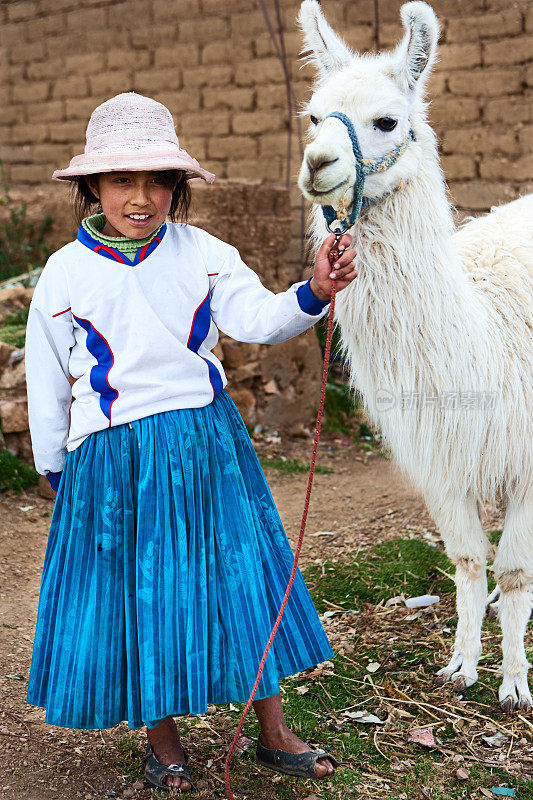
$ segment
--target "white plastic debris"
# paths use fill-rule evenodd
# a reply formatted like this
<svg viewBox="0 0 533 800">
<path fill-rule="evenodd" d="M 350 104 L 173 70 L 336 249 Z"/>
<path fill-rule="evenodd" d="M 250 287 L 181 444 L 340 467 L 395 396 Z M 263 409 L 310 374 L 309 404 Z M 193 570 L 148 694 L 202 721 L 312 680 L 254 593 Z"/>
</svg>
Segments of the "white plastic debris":
<svg viewBox="0 0 533 800">
<path fill-rule="evenodd" d="M 417 597 L 409 598 L 404 601 L 407 608 L 412 609 L 426 607 L 440 602 L 440 596 L 427 595 L 423 595 Z"/>
</svg>

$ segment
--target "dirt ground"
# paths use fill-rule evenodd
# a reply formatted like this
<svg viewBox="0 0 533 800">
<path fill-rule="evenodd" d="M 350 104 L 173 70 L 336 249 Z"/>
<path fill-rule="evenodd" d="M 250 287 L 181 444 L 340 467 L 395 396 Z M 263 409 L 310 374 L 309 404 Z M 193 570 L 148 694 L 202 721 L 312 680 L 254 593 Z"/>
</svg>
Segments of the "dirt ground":
<svg viewBox="0 0 533 800">
<path fill-rule="evenodd" d="M 41 497 L 36 486 L 20 495 L 0 495 L 0 799 L 5 800 L 49 800 L 53 798 L 95 800 L 112 797 L 134 797 L 145 800 L 151 793 L 140 784 L 130 785 L 102 756 L 128 729 L 124 723 L 111 730 L 101 731 L 68 730 L 45 725 L 43 711 L 27 705 L 25 699 L 41 572 L 53 501 Z M 430 534 L 434 528 L 421 499 L 407 484 L 387 459 L 374 452 L 364 452 L 336 434 L 324 434 L 319 453 L 319 463 L 332 469 L 331 474 L 317 474 L 300 565 L 339 558 L 346 553 L 391 537 Z M 267 476 L 291 542 L 297 539 L 307 479 L 306 474 L 283 474 L 268 468 Z M 308 462 L 311 449 L 310 440 L 275 441 L 269 443 L 259 439 L 255 444 L 262 455 L 280 455 Z M 495 514 L 489 514 L 486 525 L 497 528 L 499 521 Z M 216 715 L 211 724 L 216 727 Z"/>
</svg>

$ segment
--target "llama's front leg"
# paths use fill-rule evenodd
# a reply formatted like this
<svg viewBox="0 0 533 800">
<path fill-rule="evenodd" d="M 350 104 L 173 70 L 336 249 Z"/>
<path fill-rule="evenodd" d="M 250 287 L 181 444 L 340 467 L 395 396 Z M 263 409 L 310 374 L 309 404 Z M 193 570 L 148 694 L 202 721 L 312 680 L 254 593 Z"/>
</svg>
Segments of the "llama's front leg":
<svg viewBox="0 0 533 800">
<path fill-rule="evenodd" d="M 456 566 L 456 599 L 458 618 L 456 636 L 451 659 L 448 665 L 437 673 L 437 684 L 442 685 L 452 679 L 454 691 L 462 692 L 478 680 L 477 665 L 481 650 L 481 630 L 487 599 L 486 559 L 489 545 L 481 524 L 475 500 L 471 497 L 459 497 L 450 495 L 429 497 L 425 495 L 428 507 L 441 533 L 448 555 Z"/>
<path fill-rule="evenodd" d="M 481 629 L 486 606 L 487 594 L 486 561 L 481 562 L 476 559 L 461 558 L 456 564 L 455 582 L 456 586 L 456 600 L 458 619 L 455 641 L 451 660 L 447 666 L 438 671 L 436 681 L 437 685 L 441 685 L 452 679 L 454 691 L 461 692 L 478 680 L 477 665 L 482 650 L 481 639 Z"/>
<path fill-rule="evenodd" d="M 508 713 L 514 708 L 529 710 L 533 707 L 533 700 L 528 686 L 527 673 L 529 666 L 525 652 L 524 641 L 527 624 L 532 610 L 532 598 L 527 586 L 533 579 L 533 496 L 527 502 L 512 501 L 508 504 L 504 527 L 494 564 L 495 575 L 501 590 L 498 609 L 502 631 L 503 671 L 503 680 L 499 690 L 499 699 L 504 711 Z"/>
</svg>

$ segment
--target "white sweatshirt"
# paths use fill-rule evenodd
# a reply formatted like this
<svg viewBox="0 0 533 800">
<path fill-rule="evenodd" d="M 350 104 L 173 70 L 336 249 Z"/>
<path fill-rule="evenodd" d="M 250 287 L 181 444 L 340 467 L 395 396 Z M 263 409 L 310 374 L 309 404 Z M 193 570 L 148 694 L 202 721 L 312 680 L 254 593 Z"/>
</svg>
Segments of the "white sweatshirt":
<svg viewBox="0 0 533 800">
<path fill-rule="evenodd" d="M 264 288 L 254 271 L 243 263 L 236 249 L 196 227 L 179 223 L 167 223 L 152 246 L 145 248 L 138 263 L 120 263 L 118 251 L 106 249 L 81 228 L 77 239 L 51 255 L 37 283 L 30 307 L 26 335 L 26 369 L 29 422 L 36 470 L 42 474 L 62 471 L 67 452 L 76 449 L 90 433 L 171 409 L 207 406 L 227 383 L 221 363 L 212 353 L 220 330 L 239 341 L 259 343 L 280 343 L 310 328 L 325 312 L 327 306 L 313 295 L 307 282 L 295 284 L 286 291 L 275 294 Z M 71 390 L 69 374 L 76 380 Z M 69 407 L 72 401 L 69 430 Z"/>
</svg>

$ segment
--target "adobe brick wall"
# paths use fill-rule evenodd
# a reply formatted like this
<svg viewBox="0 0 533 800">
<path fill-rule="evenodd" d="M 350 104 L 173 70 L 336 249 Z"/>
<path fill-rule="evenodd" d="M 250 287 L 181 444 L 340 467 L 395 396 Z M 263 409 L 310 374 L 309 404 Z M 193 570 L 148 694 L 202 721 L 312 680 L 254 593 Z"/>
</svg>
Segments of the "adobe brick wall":
<svg viewBox="0 0 533 800">
<path fill-rule="evenodd" d="M 82 7 L 74 0 L 4 0 L 0 5 L 0 152 L 9 182 L 29 197 L 39 187 L 56 202 L 58 195 L 49 187 L 50 172 L 83 148 L 86 122 L 94 106 L 116 93 L 131 90 L 147 94 L 166 104 L 174 114 L 182 144 L 220 178 L 245 179 L 282 184 L 285 180 L 288 117 L 283 74 L 257 2 L 241 0 L 85 0 Z M 430 84 L 430 117 L 439 136 L 445 170 L 456 206 L 463 212 L 478 213 L 530 189 L 533 185 L 531 68 L 533 6 L 526 0 L 434 0 L 433 5 L 442 25 L 440 59 Z M 323 0 L 322 5 L 328 18 L 354 48 L 364 50 L 374 48 L 374 0 Z M 286 47 L 296 96 L 302 101 L 308 98 L 312 71 L 298 62 L 301 39 L 295 23 L 299 2 L 281 0 Z M 379 0 L 381 47 L 393 46 L 400 36 L 399 0 Z M 291 176 L 294 235 L 299 233 L 296 179 L 299 163 L 297 139 L 293 134 Z M 273 2 L 265 0 L 275 25 Z M 297 260 L 296 247 L 291 248 L 291 259 Z"/>
</svg>

